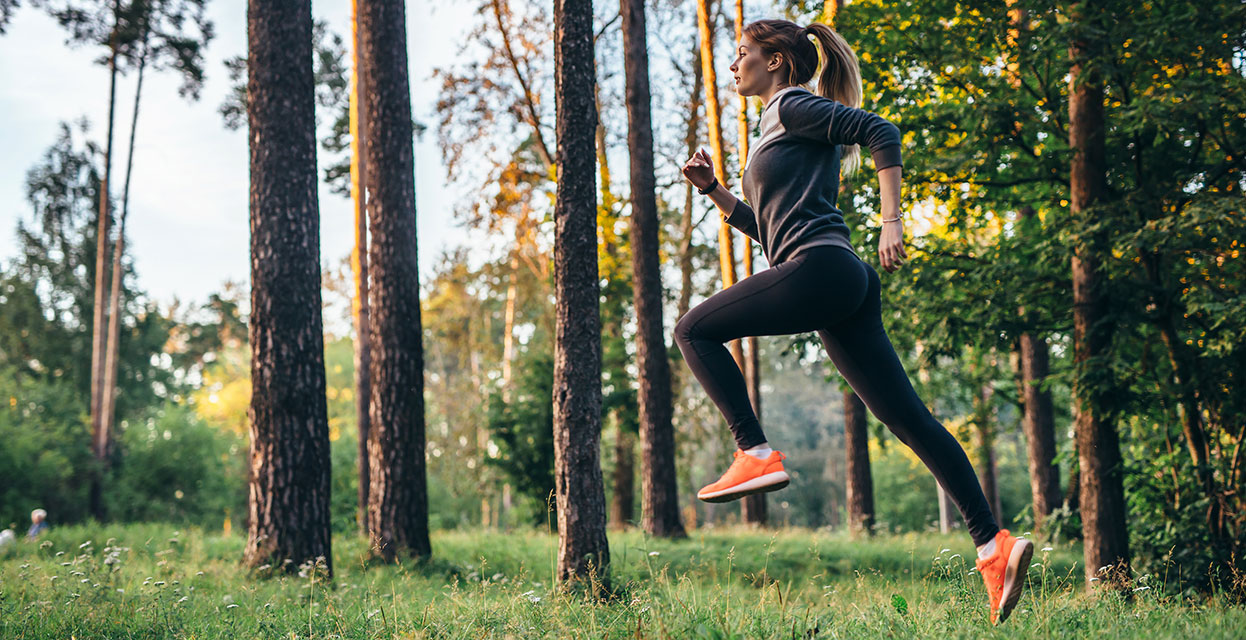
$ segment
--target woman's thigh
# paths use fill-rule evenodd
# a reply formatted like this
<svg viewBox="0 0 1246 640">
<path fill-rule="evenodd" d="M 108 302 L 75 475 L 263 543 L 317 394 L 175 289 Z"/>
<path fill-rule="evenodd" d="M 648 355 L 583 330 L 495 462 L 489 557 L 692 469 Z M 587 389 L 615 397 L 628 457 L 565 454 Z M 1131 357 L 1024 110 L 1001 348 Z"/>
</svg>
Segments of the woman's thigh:
<svg viewBox="0 0 1246 640">
<path fill-rule="evenodd" d="M 748 336 L 786 335 L 818 330 L 852 315 L 861 304 L 869 284 L 866 266 L 852 253 L 838 247 L 823 247 L 809 250 L 793 259 L 758 273 L 712 296 L 686 314 L 676 326 L 681 336 L 725 342 Z"/>
</svg>

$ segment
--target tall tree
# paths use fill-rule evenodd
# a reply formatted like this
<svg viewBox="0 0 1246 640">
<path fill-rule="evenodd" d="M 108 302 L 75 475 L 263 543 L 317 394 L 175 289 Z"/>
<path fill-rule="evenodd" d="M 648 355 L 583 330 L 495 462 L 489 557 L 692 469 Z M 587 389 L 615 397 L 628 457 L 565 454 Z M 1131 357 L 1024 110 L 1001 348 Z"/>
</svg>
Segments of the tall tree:
<svg viewBox="0 0 1246 640">
<path fill-rule="evenodd" d="M 726 163 L 721 121 L 722 108 L 719 99 L 714 56 L 715 22 L 716 14 L 711 0 L 697 0 L 698 28 L 707 124 L 716 180 L 727 186 Z M 737 276 L 733 243 L 732 228 L 724 221 L 720 221 L 719 234 L 719 254 L 723 288 L 736 284 Z M 737 364 L 743 372 L 745 364 L 741 342 L 737 340 L 731 342 L 731 352 Z"/>
<path fill-rule="evenodd" d="M 352 318 L 355 332 L 354 349 L 356 410 L 358 434 L 358 523 L 363 534 L 368 535 L 367 507 L 370 490 L 370 465 L 367 445 L 370 431 L 371 367 L 368 262 L 367 209 L 366 204 L 367 164 L 363 156 L 363 141 L 369 136 L 364 101 L 366 95 L 361 68 L 362 31 L 359 27 L 360 0 L 352 0 L 352 86 L 350 96 L 352 193 L 355 222 L 355 242 L 352 248 L 351 264 L 354 281 L 354 295 L 352 299 Z"/>
<path fill-rule="evenodd" d="M 406 22 L 404 0 L 368 0 L 361 2 L 359 20 L 365 112 L 369 118 L 363 156 L 368 170 L 366 187 L 370 236 L 371 392 L 368 450 L 370 461 L 368 525 L 375 554 L 390 562 L 401 552 L 419 557 L 430 555 L 425 458 L 425 432 L 422 329 L 418 275 L 412 117 L 407 60 Z"/>
<path fill-rule="evenodd" d="M 595 154 L 595 131 L 597 119 L 594 101 L 595 72 L 591 0 L 554 0 L 556 126 L 558 183 L 554 214 L 555 230 L 554 264 L 556 319 L 553 405 L 554 412 L 555 476 L 559 532 L 557 579 L 566 582 L 595 578 L 590 585 L 608 585 L 609 549 L 605 531 L 606 517 L 604 490 L 600 464 L 601 388 L 600 322 L 596 233 Z"/>
<path fill-rule="evenodd" d="M 144 77 L 150 51 L 147 45 L 150 33 L 150 23 L 144 20 L 142 31 L 135 96 L 126 164 L 126 174 L 123 188 L 121 214 L 118 223 L 117 237 L 113 249 L 108 310 L 108 328 L 104 356 L 104 375 L 100 391 L 100 415 L 102 436 L 106 450 L 115 419 L 115 402 L 118 390 L 117 380 L 119 360 L 119 345 L 122 314 L 120 310 L 123 272 L 121 265 L 125 244 L 125 232 L 129 211 L 129 194 L 133 169 L 134 150 Z"/>
<path fill-rule="evenodd" d="M 1078 2 L 1073 5 L 1072 19 L 1075 29 L 1069 52 L 1072 63 L 1069 84 L 1069 145 L 1074 152 L 1070 169 L 1070 213 L 1077 227 L 1086 231 L 1076 245 L 1072 265 L 1074 316 L 1074 356 L 1078 371 L 1074 386 L 1075 435 L 1080 473 L 1080 512 L 1083 525 L 1084 564 L 1087 580 L 1098 579 L 1101 567 L 1111 566 L 1115 575 L 1128 576 L 1129 549 L 1123 488 L 1123 468 L 1118 435 L 1114 424 L 1102 407 L 1102 388 L 1087 384 L 1093 369 L 1107 354 L 1109 336 L 1105 300 L 1099 275 L 1103 248 L 1099 232 L 1094 232 L 1094 209 L 1107 196 L 1103 81 L 1097 65 L 1104 53 L 1100 34 L 1106 14 L 1098 3 Z"/>
<path fill-rule="evenodd" d="M 332 572 L 329 505 L 330 471 L 323 340 L 314 108 L 315 90 L 312 69 L 312 26 L 310 0 L 282 4 L 253 0 L 248 5 L 248 111 L 250 149 L 251 305 L 250 329 L 252 393 L 249 413 L 251 446 L 250 511 L 245 563 L 253 568 L 264 564 L 289 569 L 320 558 Z"/>
<path fill-rule="evenodd" d="M 105 298 L 105 291 L 108 281 L 106 272 L 111 218 L 111 202 L 110 187 L 112 164 L 112 151 L 114 134 L 118 45 L 119 0 L 114 0 L 112 9 L 113 27 L 109 37 L 109 72 L 110 80 L 108 117 L 104 159 L 104 173 L 100 188 L 95 275 L 95 293 L 92 350 L 90 411 L 93 437 L 93 449 L 97 460 L 102 467 L 107 458 L 109 437 L 103 417 L 103 386 L 106 337 L 108 331 Z M 100 469 L 92 479 L 90 494 L 91 511 L 96 518 L 101 520 L 105 517 L 102 496 Z"/>
<path fill-rule="evenodd" d="M 1022 427 L 1027 443 L 1027 461 L 1032 497 L 1032 510 L 1036 529 L 1042 529 L 1045 518 L 1061 505 L 1062 499 L 1058 466 L 1055 461 L 1056 450 L 1053 401 L 1051 393 L 1046 384 L 1049 373 L 1049 352 L 1045 338 L 1030 331 L 1025 331 L 1019 335 L 1016 349 L 1020 378 L 1022 409 Z M 1019 227 L 1023 233 L 1039 231 L 1039 223 L 1031 207 L 1023 207 L 1019 213 Z M 1025 306 L 1019 308 L 1019 314 L 1024 317 L 1027 313 Z"/>
<path fill-rule="evenodd" d="M 1018 337 L 1015 350 L 1017 358 L 1022 410 L 1022 427 L 1027 443 L 1027 464 L 1030 480 L 1033 516 L 1035 529 L 1041 530 L 1045 519 L 1060 503 L 1061 499 L 1058 467 L 1055 462 L 1056 453 L 1052 397 L 1045 385 L 1049 372 L 1049 354 L 1046 340 L 1032 331 L 1023 331 Z M 1012 53 L 1007 68 L 1010 86 L 1019 88 L 1022 81 L 1020 65 L 1021 36 L 1029 30 L 1027 11 L 1018 6 L 1018 0 L 1006 0 L 1010 28 L 1007 32 L 1006 41 Z M 1041 223 L 1033 206 L 1027 204 L 1018 209 L 1017 226 L 1022 234 L 1033 235 L 1040 230 Z M 1023 324 L 1035 324 L 1026 320 L 1026 306 L 1018 308 Z"/>
<path fill-rule="evenodd" d="M 653 139 L 644 0 L 622 0 L 621 7 L 625 65 L 630 163 L 631 206 L 630 232 L 635 310 L 637 321 L 637 349 L 639 393 L 638 401 L 642 460 L 642 526 L 649 535 L 677 538 L 686 536 L 680 517 L 676 482 L 671 375 L 663 329 L 663 301 L 659 253 L 659 223 L 655 189 Z"/>
<path fill-rule="evenodd" d="M 169 0 L 137 1 L 124 5 L 118 0 L 46 0 L 37 4 L 69 31 L 68 46 L 92 45 L 105 47 L 107 55 L 100 60 L 109 66 L 109 103 L 106 141 L 103 160 L 104 174 L 98 207 L 99 214 L 95 276 L 96 283 L 93 316 L 92 376 L 90 410 L 92 449 L 103 466 L 109 454 L 116 392 L 117 340 L 111 336 L 121 329 L 110 327 L 109 305 L 119 306 L 120 284 L 111 285 L 108 257 L 114 219 L 111 189 L 116 102 L 116 77 L 131 67 L 145 68 L 149 63 L 156 69 L 174 69 L 183 76 L 180 94 L 196 99 L 203 82 L 202 51 L 213 37 L 213 26 L 204 13 L 205 2 L 201 0 Z M 98 518 L 104 518 L 99 477 L 91 479 L 90 500 L 92 513 Z M 119 262 L 124 247 L 112 251 L 114 263 Z M 141 90 L 141 81 L 136 95 L 135 122 Z M 0 17 L 7 13 L 0 7 Z"/>
</svg>

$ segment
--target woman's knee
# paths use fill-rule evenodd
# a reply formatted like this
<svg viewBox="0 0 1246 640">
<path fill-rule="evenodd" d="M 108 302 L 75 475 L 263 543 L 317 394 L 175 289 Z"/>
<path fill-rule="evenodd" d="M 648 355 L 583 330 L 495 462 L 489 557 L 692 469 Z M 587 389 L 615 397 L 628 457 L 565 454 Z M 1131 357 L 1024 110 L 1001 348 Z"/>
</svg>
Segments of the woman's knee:
<svg viewBox="0 0 1246 640">
<path fill-rule="evenodd" d="M 694 311 L 689 311 L 677 321 L 674 330 L 674 337 L 678 342 L 686 344 L 691 342 L 694 338 L 694 334 L 696 322 Z"/>
</svg>

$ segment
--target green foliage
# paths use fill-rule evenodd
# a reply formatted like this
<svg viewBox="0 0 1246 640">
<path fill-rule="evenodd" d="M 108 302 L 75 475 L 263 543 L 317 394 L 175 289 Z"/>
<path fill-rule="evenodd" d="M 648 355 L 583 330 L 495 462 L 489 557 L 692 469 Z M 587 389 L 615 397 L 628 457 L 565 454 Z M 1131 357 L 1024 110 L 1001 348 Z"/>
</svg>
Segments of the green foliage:
<svg viewBox="0 0 1246 640">
<path fill-rule="evenodd" d="M 243 521 L 247 502 L 246 441 L 228 432 L 213 428 L 200 419 L 187 406 L 169 404 L 151 409 L 139 418 L 122 423 L 114 463 L 104 491 L 110 517 L 125 522 L 145 522 L 156 521 L 193 524 L 209 528 L 219 527 L 225 518 Z"/>
<path fill-rule="evenodd" d="M 45 381 L 18 373 L 12 367 L 0 367 L 0 442 L 5 443 L 0 449 L 0 529 L 14 522 L 23 532 L 30 523 L 29 514 L 35 508 L 46 509 L 50 524 L 76 521 L 86 516 L 88 471 L 96 464 L 89 449 L 85 402 L 67 382 L 61 379 Z"/>
<path fill-rule="evenodd" d="M 488 428 L 499 449 L 498 456 L 488 458 L 488 463 L 500 469 L 513 483 L 519 493 L 528 499 L 534 525 L 543 525 L 547 522 L 546 503 L 552 505 L 554 489 L 553 400 L 553 357 L 547 351 L 525 350 L 516 363 L 517 375 L 512 399 L 504 401 L 500 391 L 490 396 L 488 408 Z"/>
</svg>

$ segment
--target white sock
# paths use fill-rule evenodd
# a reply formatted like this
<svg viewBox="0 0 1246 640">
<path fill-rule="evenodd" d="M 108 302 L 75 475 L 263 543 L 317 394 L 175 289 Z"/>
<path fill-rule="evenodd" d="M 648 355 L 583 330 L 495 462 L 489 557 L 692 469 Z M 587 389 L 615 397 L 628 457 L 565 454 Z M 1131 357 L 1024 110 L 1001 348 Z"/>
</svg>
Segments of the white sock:
<svg viewBox="0 0 1246 640">
<path fill-rule="evenodd" d="M 978 559 L 985 559 L 990 557 L 995 553 L 996 547 L 996 543 L 993 537 L 988 543 L 977 548 Z"/>
<path fill-rule="evenodd" d="M 759 459 L 767 459 L 773 451 L 767 443 L 763 443 L 747 449 L 743 451 Z"/>
</svg>

